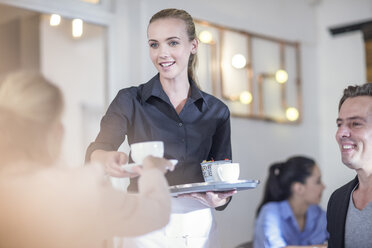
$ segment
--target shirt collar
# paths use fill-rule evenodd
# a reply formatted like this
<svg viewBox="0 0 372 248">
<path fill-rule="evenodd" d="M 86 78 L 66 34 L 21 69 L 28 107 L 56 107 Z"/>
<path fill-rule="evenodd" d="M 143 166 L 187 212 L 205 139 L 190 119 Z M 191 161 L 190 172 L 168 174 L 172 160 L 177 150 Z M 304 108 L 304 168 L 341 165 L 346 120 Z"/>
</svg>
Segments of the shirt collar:
<svg viewBox="0 0 372 248">
<path fill-rule="evenodd" d="M 291 219 L 291 218 L 295 221 L 296 221 L 295 217 L 291 208 L 289 204 L 288 200 L 287 200 L 280 202 L 280 207 L 283 214 L 282 215 L 284 219 Z M 318 217 L 317 216 L 312 210 L 315 206 L 314 205 L 310 205 L 307 210 L 306 215 L 307 222 L 309 222 Z"/>
<path fill-rule="evenodd" d="M 292 217 L 293 215 L 293 213 L 288 201 L 286 200 L 281 202 L 280 203 L 280 207 L 282 214 L 282 215 L 284 219 L 288 219 Z"/>
<path fill-rule="evenodd" d="M 147 101 L 151 96 L 154 96 L 159 98 L 169 103 L 169 99 L 166 94 L 162 88 L 159 76 L 159 73 L 156 75 L 143 86 L 142 96 L 141 97 L 143 102 Z M 197 86 L 191 79 L 190 82 L 191 93 L 190 98 L 193 104 L 194 103 L 200 100 L 204 103 L 207 108 L 209 108 L 209 107 L 201 91 Z"/>
<path fill-rule="evenodd" d="M 164 95 L 165 93 L 162 88 L 160 82 L 159 78 L 159 74 L 157 74 L 145 84 L 143 85 L 142 96 L 141 94 L 142 102 L 148 101 L 147 100 L 152 96 L 158 97 L 164 100 Z"/>
</svg>

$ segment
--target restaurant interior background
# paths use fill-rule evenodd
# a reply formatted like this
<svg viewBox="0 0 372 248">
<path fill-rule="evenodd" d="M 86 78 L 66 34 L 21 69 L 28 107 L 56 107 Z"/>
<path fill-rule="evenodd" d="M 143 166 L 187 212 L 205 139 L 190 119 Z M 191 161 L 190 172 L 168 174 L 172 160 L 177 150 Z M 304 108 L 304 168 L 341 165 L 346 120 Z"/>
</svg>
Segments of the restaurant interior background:
<svg viewBox="0 0 372 248">
<path fill-rule="evenodd" d="M 194 18 L 230 28 L 299 43 L 299 61 L 301 76 L 301 96 L 300 121 L 293 123 L 282 123 L 258 118 L 236 117 L 231 118 L 233 160 L 241 164 L 241 179 L 258 179 L 265 182 L 268 167 L 272 162 L 282 160 L 294 154 L 313 156 L 321 168 L 326 189 L 321 203 L 325 210 L 329 195 L 338 187 L 354 177 L 354 173 L 342 164 L 334 136 L 336 131 L 337 105 L 343 89 L 350 84 L 359 84 L 367 82 L 366 57 L 363 33 L 359 30 L 332 35 L 328 29 L 372 20 L 372 0 L 244 0 L 222 1 L 193 0 L 183 1 L 161 0 L 102 0 L 96 5 L 94 0 L 0 0 L 0 79 L 6 72 L 16 69 L 39 69 L 49 78 L 61 87 L 64 92 L 67 105 L 64 120 L 66 131 L 63 158 L 68 165 L 82 165 L 86 147 L 98 132 L 100 119 L 108 104 L 121 88 L 147 82 L 156 72 L 149 58 L 146 31 L 149 18 L 158 10 L 169 7 L 182 8 L 188 11 Z M 222 248 L 231 248 L 252 239 L 255 211 L 263 192 L 263 183 L 256 189 L 239 192 L 225 211 L 216 212 Z M 71 37 L 72 19 L 81 19 L 83 23 L 82 37 Z M 62 18 L 59 27 L 50 26 L 50 14 L 59 14 Z M 127 181 L 115 180 L 115 186 L 124 187 Z M 128 151 L 128 147 L 125 143 L 121 150 Z M 227 80 L 226 85 L 235 83 Z"/>
</svg>

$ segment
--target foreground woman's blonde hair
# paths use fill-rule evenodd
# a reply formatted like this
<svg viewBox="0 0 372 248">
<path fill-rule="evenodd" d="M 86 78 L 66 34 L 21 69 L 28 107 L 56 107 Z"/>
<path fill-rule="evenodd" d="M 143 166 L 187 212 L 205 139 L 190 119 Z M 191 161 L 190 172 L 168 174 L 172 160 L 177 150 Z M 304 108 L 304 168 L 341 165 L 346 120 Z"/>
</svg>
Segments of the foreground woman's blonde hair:
<svg viewBox="0 0 372 248">
<path fill-rule="evenodd" d="M 8 75 L 0 84 L 0 156 L 3 161 L 18 159 L 47 160 L 53 160 L 59 151 L 59 141 L 55 140 L 51 137 L 51 129 L 60 120 L 63 107 L 63 99 L 61 91 L 54 85 L 44 78 L 40 73 L 33 71 L 19 71 Z"/>
</svg>

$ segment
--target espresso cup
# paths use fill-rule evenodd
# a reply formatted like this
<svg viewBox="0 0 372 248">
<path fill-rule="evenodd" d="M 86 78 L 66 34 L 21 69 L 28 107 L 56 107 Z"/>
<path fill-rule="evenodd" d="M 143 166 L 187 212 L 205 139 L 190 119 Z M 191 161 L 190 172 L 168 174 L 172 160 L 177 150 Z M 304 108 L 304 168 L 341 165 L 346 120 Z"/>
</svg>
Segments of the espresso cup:
<svg viewBox="0 0 372 248">
<path fill-rule="evenodd" d="M 212 172 L 213 180 L 217 182 L 222 181 L 233 181 L 239 179 L 240 169 L 239 163 L 220 163 L 222 164 L 218 164 L 212 165 Z"/>
<path fill-rule="evenodd" d="M 164 145 L 163 141 L 151 141 L 147 142 L 144 142 L 134 143 L 130 145 L 131 151 L 131 157 L 133 161 L 137 164 L 142 164 L 145 157 L 151 155 L 155 157 L 163 157 L 164 155 Z"/>
<path fill-rule="evenodd" d="M 204 162 L 202 163 L 201 164 L 201 168 L 203 177 L 205 182 L 212 182 L 214 181 L 212 173 L 212 162 Z"/>
</svg>

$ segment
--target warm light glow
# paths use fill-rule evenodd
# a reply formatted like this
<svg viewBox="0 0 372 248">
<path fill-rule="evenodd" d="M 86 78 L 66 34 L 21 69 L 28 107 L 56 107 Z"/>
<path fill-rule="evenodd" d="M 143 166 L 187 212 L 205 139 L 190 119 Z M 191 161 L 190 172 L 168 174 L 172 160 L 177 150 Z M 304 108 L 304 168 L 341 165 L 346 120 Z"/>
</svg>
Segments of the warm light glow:
<svg viewBox="0 0 372 248">
<path fill-rule="evenodd" d="M 287 108 L 286 112 L 286 116 L 289 121 L 296 121 L 299 117 L 299 113 L 297 109 L 293 107 L 288 107 L 290 108 Z"/>
<path fill-rule="evenodd" d="M 232 61 L 232 66 L 238 69 L 242 69 L 243 68 L 246 66 L 246 61 L 245 57 L 241 54 L 237 54 L 233 56 Z"/>
<path fill-rule="evenodd" d="M 58 26 L 60 24 L 61 20 L 61 16 L 57 14 L 52 14 L 50 17 L 50 26 Z"/>
<path fill-rule="evenodd" d="M 276 81 L 280 83 L 285 83 L 288 79 L 288 73 L 284 70 L 278 70 L 275 75 Z"/>
<path fill-rule="evenodd" d="M 239 99 L 241 103 L 246 104 L 250 104 L 252 101 L 252 94 L 248 91 L 244 91 L 242 92 L 241 93 Z"/>
<path fill-rule="evenodd" d="M 80 19 L 73 19 L 72 24 L 72 35 L 74 38 L 78 38 L 82 36 L 83 32 L 83 21 Z"/>
<path fill-rule="evenodd" d="M 209 44 L 212 43 L 213 39 L 213 37 L 211 33 L 212 32 L 210 32 L 206 30 L 202 31 L 199 34 L 199 40 L 203 43 Z"/>
</svg>

